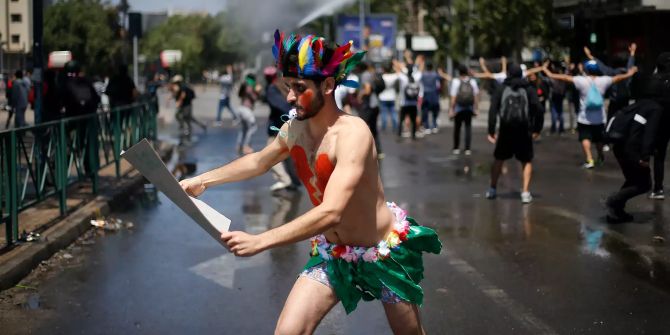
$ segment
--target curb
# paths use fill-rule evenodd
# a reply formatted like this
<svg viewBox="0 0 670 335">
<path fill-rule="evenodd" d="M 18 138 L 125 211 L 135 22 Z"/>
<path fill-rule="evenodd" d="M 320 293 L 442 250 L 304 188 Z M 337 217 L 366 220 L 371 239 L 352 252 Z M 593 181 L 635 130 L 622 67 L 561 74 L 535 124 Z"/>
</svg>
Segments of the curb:
<svg viewBox="0 0 670 335">
<path fill-rule="evenodd" d="M 63 218 L 41 234 L 43 238 L 37 243 L 27 243 L 19 246 L 2 256 L 8 260 L 0 265 L 0 291 L 13 287 L 24 278 L 43 261 L 49 259 L 52 255 L 68 246 L 84 233 L 91 228 L 90 219 L 96 212 L 106 216 L 114 206 L 125 199 L 127 193 L 141 187 L 144 183 L 144 177 L 135 170 L 131 170 L 112 190 L 105 190 L 92 200 Z M 159 147 L 160 154 L 164 161 L 168 161 L 172 152 L 173 145 L 166 145 Z"/>
</svg>

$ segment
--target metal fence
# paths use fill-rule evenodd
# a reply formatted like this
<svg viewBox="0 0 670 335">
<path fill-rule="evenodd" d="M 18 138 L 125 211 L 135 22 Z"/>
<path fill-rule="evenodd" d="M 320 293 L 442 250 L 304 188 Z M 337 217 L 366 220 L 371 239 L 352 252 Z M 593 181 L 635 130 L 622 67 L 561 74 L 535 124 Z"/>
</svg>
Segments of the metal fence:
<svg viewBox="0 0 670 335">
<path fill-rule="evenodd" d="M 157 134 L 157 104 L 155 99 L 92 114 L 62 119 L 33 126 L 0 131 L 0 221 L 5 227 L 7 246 L 16 242 L 19 236 L 18 213 L 41 202 L 51 196 L 56 196 L 59 201 L 60 214 L 65 216 L 67 209 L 68 187 L 75 183 L 87 180 L 91 182 L 93 194 L 98 192 L 99 169 L 115 164 L 115 174 L 118 179 L 121 175 L 121 152 L 144 138 L 155 139 Z"/>
</svg>

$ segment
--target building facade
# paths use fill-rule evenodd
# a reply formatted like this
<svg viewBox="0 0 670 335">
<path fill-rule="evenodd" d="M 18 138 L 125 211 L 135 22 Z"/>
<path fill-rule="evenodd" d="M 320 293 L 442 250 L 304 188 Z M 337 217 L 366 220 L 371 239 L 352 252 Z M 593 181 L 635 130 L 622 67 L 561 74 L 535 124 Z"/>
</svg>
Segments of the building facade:
<svg viewBox="0 0 670 335">
<path fill-rule="evenodd" d="M 31 54 L 33 37 L 32 26 L 32 0 L 0 0 L 0 46 L 2 50 L 0 53 L 2 57 L 0 61 L 3 67 L 0 71 L 7 72 L 19 68 L 24 68 L 26 61 L 26 55 Z"/>
</svg>

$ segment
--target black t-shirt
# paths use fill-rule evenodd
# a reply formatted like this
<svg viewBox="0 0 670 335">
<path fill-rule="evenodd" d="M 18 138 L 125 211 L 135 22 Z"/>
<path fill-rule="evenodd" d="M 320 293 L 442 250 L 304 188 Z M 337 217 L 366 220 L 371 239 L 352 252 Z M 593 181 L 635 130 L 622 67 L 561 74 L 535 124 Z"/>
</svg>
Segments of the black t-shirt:
<svg viewBox="0 0 670 335">
<path fill-rule="evenodd" d="M 111 107 L 127 105 L 133 103 L 134 101 L 133 93 L 135 89 L 135 85 L 133 81 L 129 76 L 118 75 L 111 78 L 108 84 L 105 92 L 108 95 Z"/>
</svg>

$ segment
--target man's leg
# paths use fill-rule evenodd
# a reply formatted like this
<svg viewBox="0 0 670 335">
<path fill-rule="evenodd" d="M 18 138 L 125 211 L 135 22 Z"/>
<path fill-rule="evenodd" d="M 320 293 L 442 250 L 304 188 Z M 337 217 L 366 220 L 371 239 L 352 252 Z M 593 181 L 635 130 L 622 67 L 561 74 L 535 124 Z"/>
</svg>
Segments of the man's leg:
<svg viewBox="0 0 670 335">
<path fill-rule="evenodd" d="M 460 146 L 460 132 L 463 120 L 462 113 L 457 113 L 454 118 L 454 123 L 453 144 L 453 150 L 458 150 Z"/>
<path fill-rule="evenodd" d="M 654 185 L 653 192 L 663 191 L 664 177 L 664 167 L 668 144 L 670 137 L 667 135 L 661 139 L 657 142 L 654 154 L 654 164 L 653 168 L 654 176 Z"/>
<path fill-rule="evenodd" d="M 591 151 L 591 141 L 588 139 L 583 139 L 581 142 L 583 151 L 587 162 L 591 162 L 593 161 L 593 157 Z"/>
<path fill-rule="evenodd" d="M 286 301 L 277 323 L 275 334 L 312 334 L 322 319 L 332 308 L 338 301 L 333 289 L 313 279 L 302 276 L 300 276 L 294 285 Z"/>
<path fill-rule="evenodd" d="M 523 181 L 522 182 L 522 191 L 525 192 L 529 192 L 529 187 L 532 175 L 532 163 L 530 162 L 522 162 L 523 178 L 522 176 Z"/>
<path fill-rule="evenodd" d="M 471 123 L 473 115 L 472 113 L 468 113 L 464 115 L 465 131 L 465 150 L 470 150 L 471 148 L 472 134 L 472 127 Z"/>
<path fill-rule="evenodd" d="M 495 189 L 497 186 L 498 180 L 502 171 L 502 169 L 504 161 L 496 159 L 493 164 L 492 167 L 491 172 L 490 187 Z"/>
<path fill-rule="evenodd" d="M 225 99 L 220 99 L 219 102 L 217 111 L 217 115 L 216 120 L 217 122 L 221 122 L 221 115 L 225 105 Z"/>
<path fill-rule="evenodd" d="M 383 303 L 384 309 L 393 334 L 426 334 L 421 323 L 419 311 L 417 305 L 402 301 L 397 303 Z"/>
</svg>

